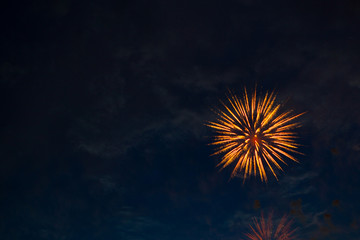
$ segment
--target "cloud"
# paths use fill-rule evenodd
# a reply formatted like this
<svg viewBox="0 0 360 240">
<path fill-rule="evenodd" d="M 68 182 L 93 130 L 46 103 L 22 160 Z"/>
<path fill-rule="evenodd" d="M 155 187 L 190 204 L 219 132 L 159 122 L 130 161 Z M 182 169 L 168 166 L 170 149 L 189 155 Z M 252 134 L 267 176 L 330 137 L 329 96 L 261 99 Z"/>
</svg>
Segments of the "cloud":
<svg viewBox="0 0 360 240">
<path fill-rule="evenodd" d="M 309 184 L 315 178 L 319 175 L 315 172 L 305 172 L 299 175 L 290 175 L 288 174 L 281 179 L 279 183 L 282 187 L 281 197 L 282 196 L 284 196 L 289 198 L 291 197 L 305 195 L 313 192 L 317 190 L 316 189 L 313 185 Z"/>
<path fill-rule="evenodd" d="M 147 239 L 156 239 L 164 237 L 169 237 L 169 233 L 172 231 L 169 231 L 170 228 L 168 224 L 166 225 L 160 222 L 149 217 L 147 217 L 134 213 L 134 210 L 130 207 L 122 207 L 122 209 L 117 212 L 117 225 L 116 223 L 117 234 L 120 239 L 132 239 L 136 240 Z"/>
<path fill-rule="evenodd" d="M 216 76 L 203 74 L 197 71 L 178 77 L 174 77 L 169 80 L 170 84 L 164 82 L 152 83 L 149 79 L 143 82 L 143 87 L 136 87 L 132 93 L 126 89 L 134 87 L 117 74 L 113 74 L 103 81 L 95 84 L 92 88 L 95 104 L 77 119 L 69 134 L 78 148 L 88 153 L 106 158 L 112 158 L 122 156 L 130 149 L 145 143 L 156 133 L 166 129 L 168 133 L 162 136 L 165 140 L 175 139 L 181 133 L 191 134 L 195 139 L 204 139 L 206 132 L 204 125 L 212 113 L 208 104 L 209 95 L 205 95 L 206 91 L 210 95 L 217 90 L 216 86 L 225 81 L 234 81 L 236 74 L 226 73 Z M 204 95 L 203 99 L 199 98 Z"/>
</svg>

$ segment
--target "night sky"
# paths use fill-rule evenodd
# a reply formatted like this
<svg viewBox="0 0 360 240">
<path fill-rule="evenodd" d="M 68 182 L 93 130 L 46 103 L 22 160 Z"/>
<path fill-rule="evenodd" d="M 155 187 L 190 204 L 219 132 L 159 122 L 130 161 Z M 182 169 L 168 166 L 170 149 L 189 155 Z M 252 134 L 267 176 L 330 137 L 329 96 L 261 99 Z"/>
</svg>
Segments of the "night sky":
<svg viewBox="0 0 360 240">
<path fill-rule="evenodd" d="M 231 0 L 215 1 L 157 0 L 107 1 L 36 0 L 32 1 L 9 1 L 0 5 L 1 38 L 0 43 L 1 128 L 0 161 L 0 240 L 22 239 L 89 240 L 243 240 L 254 217 L 273 212 L 275 220 L 286 214 L 294 221 L 297 239 L 310 240 L 360 240 L 360 3 L 356 1 L 285 1 Z M 303 125 L 298 131 L 301 155 L 297 155 L 300 163 L 290 162 L 279 175 L 279 182 L 272 176 L 267 184 L 254 177 L 244 181 L 240 178 L 229 179 L 232 167 L 220 171 L 216 166 L 222 156 L 211 156 L 215 149 L 210 144 L 214 132 L 204 124 L 217 118 L 212 109 L 220 107 L 229 90 L 241 95 L 245 87 L 252 90 L 256 86 L 259 92 L 276 91 L 278 102 L 297 113 L 307 112 L 297 120 Z"/>
</svg>

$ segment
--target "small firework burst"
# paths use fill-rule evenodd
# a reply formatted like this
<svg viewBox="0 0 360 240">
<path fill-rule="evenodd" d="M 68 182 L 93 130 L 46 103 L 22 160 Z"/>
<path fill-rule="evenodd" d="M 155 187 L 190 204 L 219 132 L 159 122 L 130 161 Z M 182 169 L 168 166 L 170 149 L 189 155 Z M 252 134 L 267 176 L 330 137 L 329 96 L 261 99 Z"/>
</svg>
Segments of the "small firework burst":
<svg viewBox="0 0 360 240">
<path fill-rule="evenodd" d="M 282 217 L 277 225 L 273 223 L 272 214 L 271 212 L 266 220 L 262 213 L 259 221 L 255 217 L 253 220 L 253 225 L 250 225 L 250 233 L 244 234 L 251 240 L 291 240 L 296 239 L 294 235 L 295 229 L 292 229 L 291 224 L 292 226 L 292 221 L 288 219 L 286 215 Z"/>
<path fill-rule="evenodd" d="M 262 98 L 257 98 L 256 89 L 250 98 L 245 90 L 243 99 L 240 99 L 236 96 L 232 94 L 228 97 L 228 105 L 222 102 L 225 109 L 216 111 L 218 117 L 217 121 L 207 123 L 206 125 L 214 129 L 216 133 L 214 142 L 210 144 L 219 146 L 213 155 L 224 154 L 221 161 L 218 165 L 223 169 L 233 162 L 237 162 L 232 172 L 231 177 L 235 176 L 242 173 L 245 181 L 246 177 L 253 173 L 255 176 L 259 174 L 262 182 L 268 180 L 265 169 L 266 165 L 270 170 L 277 180 L 278 179 L 273 167 L 282 170 L 279 161 L 286 164 L 283 158 L 285 157 L 297 162 L 292 153 L 300 153 L 295 150 L 299 145 L 295 143 L 296 135 L 292 130 L 300 126 L 300 124 L 292 121 L 304 113 L 296 115 L 291 115 L 292 111 L 279 112 L 281 105 L 275 103 L 276 96 L 274 92 L 268 93 Z"/>
</svg>

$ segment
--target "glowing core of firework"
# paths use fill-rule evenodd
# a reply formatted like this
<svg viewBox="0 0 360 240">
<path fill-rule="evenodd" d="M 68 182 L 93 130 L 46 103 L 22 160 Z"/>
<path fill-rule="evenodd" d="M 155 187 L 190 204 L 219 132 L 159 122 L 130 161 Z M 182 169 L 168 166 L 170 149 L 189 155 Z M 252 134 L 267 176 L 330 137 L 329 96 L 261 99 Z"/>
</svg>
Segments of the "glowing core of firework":
<svg viewBox="0 0 360 240">
<path fill-rule="evenodd" d="M 207 123 L 206 125 L 214 129 L 217 134 L 212 145 L 219 145 L 218 150 L 212 155 L 223 154 L 222 161 L 217 165 L 222 167 L 222 169 L 237 160 L 235 167 L 231 175 L 232 178 L 244 170 L 244 182 L 248 175 L 254 173 L 255 177 L 259 173 L 261 181 L 267 181 L 267 176 L 265 170 L 266 165 L 270 170 L 277 180 L 278 179 L 273 167 L 282 170 L 278 162 L 286 163 L 283 158 L 286 157 L 296 162 L 298 161 L 289 153 L 300 153 L 295 150 L 299 145 L 295 143 L 296 135 L 292 130 L 300 126 L 300 124 L 292 121 L 303 114 L 291 115 L 291 111 L 286 111 L 280 114 L 278 113 L 281 106 L 280 104 L 275 105 L 276 94 L 267 92 L 264 98 L 257 98 L 256 89 L 250 99 L 245 88 L 245 92 L 242 100 L 232 94 L 228 97 L 229 106 L 222 102 L 225 109 L 216 111 L 218 117 L 217 121 Z"/>
</svg>

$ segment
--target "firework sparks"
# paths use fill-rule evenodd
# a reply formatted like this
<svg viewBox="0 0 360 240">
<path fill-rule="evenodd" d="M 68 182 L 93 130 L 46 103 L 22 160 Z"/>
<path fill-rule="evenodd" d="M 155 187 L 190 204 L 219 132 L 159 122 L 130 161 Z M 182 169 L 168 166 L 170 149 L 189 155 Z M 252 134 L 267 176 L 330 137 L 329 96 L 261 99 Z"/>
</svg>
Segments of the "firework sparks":
<svg viewBox="0 0 360 240">
<path fill-rule="evenodd" d="M 294 234 L 295 230 L 291 229 L 292 221 L 289 221 L 286 216 L 283 216 L 277 226 L 273 223 L 272 216 L 270 213 L 267 219 L 265 219 L 263 214 L 261 214 L 261 218 L 258 221 L 255 217 L 253 220 L 253 225 L 250 225 L 250 228 L 251 232 L 246 234 L 247 237 L 251 240 L 291 240 L 295 238 L 293 234 Z"/>
<path fill-rule="evenodd" d="M 218 165 L 223 169 L 232 163 L 237 162 L 231 175 L 233 177 L 243 172 L 244 180 L 251 174 L 260 175 L 261 181 L 267 181 L 267 177 L 265 169 L 266 165 L 278 180 L 274 167 L 281 170 L 282 168 L 278 162 L 286 163 L 283 158 L 285 157 L 297 162 L 292 153 L 300 153 L 295 150 L 299 145 L 295 143 L 296 135 L 292 130 L 300 126 L 300 124 L 292 121 L 304 113 L 296 115 L 291 115 L 292 111 L 286 111 L 279 114 L 280 104 L 275 104 L 276 95 L 273 93 L 267 93 L 263 98 L 257 98 L 256 89 L 250 99 L 245 89 L 243 100 L 232 94 L 228 97 L 229 106 L 222 102 L 225 108 L 225 111 L 217 110 L 218 119 L 214 122 L 210 122 L 206 125 L 214 129 L 216 134 L 214 141 L 211 145 L 219 145 L 218 150 L 212 155 L 224 154 L 221 161 Z"/>
</svg>

